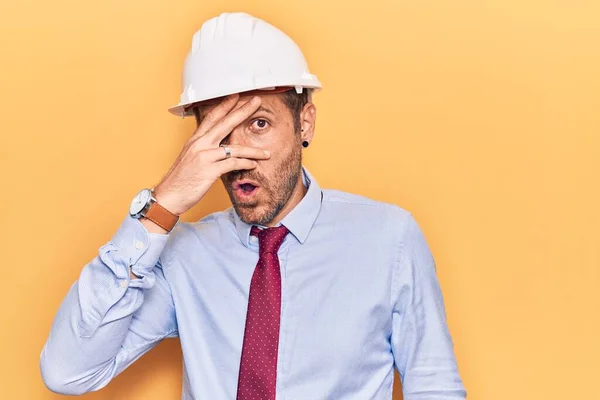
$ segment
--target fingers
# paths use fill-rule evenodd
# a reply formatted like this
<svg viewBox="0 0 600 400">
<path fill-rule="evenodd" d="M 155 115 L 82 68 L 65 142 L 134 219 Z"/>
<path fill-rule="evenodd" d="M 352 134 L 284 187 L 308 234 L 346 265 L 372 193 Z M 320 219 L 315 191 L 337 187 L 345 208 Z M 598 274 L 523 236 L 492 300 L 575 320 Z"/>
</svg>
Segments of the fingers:
<svg viewBox="0 0 600 400">
<path fill-rule="evenodd" d="M 213 164 L 215 168 L 216 172 L 219 176 L 237 170 L 248 170 L 253 169 L 257 166 L 257 162 L 253 160 L 242 158 L 235 158 L 231 157 L 233 158 L 228 158 Z"/>
<path fill-rule="evenodd" d="M 231 153 L 230 158 L 241 158 L 259 160 L 265 160 L 270 158 L 270 153 L 268 150 L 264 150 L 260 148 L 244 146 L 232 145 L 226 146 L 229 148 Z M 215 162 L 226 159 L 226 153 L 223 147 L 213 148 L 205 151 L 204 159 L 210 162 Z"/>
<path fill-rule="evenodd" d="M 239 94 L 234 94 L 224 98 L 223 100 L 204 117 L 194 133 L 190 139 L 194 139 L 203 135 L 208 131 L 220 120 L 226 115 L 237 105 L 239 98 Z"/>
<path fill-rule="evenodd" d="M 213 126 L 205 135 L 205 138 L 214 145 L 218 145 L 224 138 L 230 134 L 233 129 L 244 121 L 254 113 L 259 107 L 261 103 L 260 97 L 256 96 L 249 101 L 230 112 Z"/>
</svg>

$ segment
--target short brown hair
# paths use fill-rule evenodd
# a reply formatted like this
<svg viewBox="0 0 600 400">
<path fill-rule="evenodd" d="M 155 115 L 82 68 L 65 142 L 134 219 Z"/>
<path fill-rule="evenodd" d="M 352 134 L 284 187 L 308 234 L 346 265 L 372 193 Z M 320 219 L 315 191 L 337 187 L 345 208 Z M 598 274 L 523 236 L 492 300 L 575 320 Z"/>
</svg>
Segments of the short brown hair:
<svg viewBox="0 0 600 400">
<path fill-rule="evenodd" d="M 294 131 L 299 134 L 301 130 L 301 125 L 300 114 L 306 104 L 312 100 L 312 95 L 313 89 L 303 89 L 302 93 L 297 94 L 294 88 L 281 94 L 283 102 L 288 108 L 292 114 L 294 125 Z"/>
</svg>

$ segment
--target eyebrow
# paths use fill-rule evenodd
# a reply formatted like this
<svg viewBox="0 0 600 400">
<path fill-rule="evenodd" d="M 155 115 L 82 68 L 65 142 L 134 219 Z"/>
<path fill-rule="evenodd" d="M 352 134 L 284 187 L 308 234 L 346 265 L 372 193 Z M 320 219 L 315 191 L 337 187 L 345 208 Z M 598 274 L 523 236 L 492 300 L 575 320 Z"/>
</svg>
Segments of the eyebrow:
<svg viewBox="0 0 600 400">
<path fill-rule="evenodd" d="M 267 108 L 262 105 L 256 110 L 255 114 L 256 113 L 260 111 L 263 111 L 270 114 L 274 116 L 276 116 L 276 114 L 274 112 Z"/>
</svg>

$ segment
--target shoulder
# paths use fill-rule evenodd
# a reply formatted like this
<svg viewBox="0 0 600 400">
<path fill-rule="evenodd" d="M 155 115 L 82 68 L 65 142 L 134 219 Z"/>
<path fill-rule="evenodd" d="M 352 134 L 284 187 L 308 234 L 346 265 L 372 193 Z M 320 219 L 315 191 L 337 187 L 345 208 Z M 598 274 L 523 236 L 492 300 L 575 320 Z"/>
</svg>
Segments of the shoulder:
<svg viewBox="0 0 600 400">
<path fill-rule="evenodd" d="M 328 189 L 323 191 L 323 204 L 325 207 L 343 212 L 351 212 L 358 216 L 362 214 L 367 215 L 370 217 L 405 219 L 410 217 L 411 213 L 397 205 L 376 200 L 361 195 L 335 190 Z"/>
<path fill-rule="evenodd" d="M 405 232 L 407 227 L 411 225 L 414 221 L 412 214 L 405 209 L 395 204 L 380 201 L 356 194 L 335 190 L 328 189 L 323 191 L 323 202 L 322 204 L 324 211 L 338 222 L 344 224 L 344 222 L 351 225 L 364 227 L 381 231 L 388 231 L 396 236 L 400 233 Z"/>
</svg>

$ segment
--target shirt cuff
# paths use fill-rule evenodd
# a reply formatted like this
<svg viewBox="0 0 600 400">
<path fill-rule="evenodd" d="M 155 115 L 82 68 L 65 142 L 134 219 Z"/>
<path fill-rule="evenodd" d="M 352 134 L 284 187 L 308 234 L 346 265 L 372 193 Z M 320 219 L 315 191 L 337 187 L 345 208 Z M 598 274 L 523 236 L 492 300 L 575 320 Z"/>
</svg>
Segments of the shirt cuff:
<svg viewBox="0 0 600 400">
<path fill-rule="evenodd" d="M 127 215 L 125 219 L 111 240 L 113 244 L 126 259 L 129 259 L 130 265 L 154 266 L 158 261 L 161 254 L 168 240 L 169 234 L 149 233 L 139 220 Z"/>
</svg>

